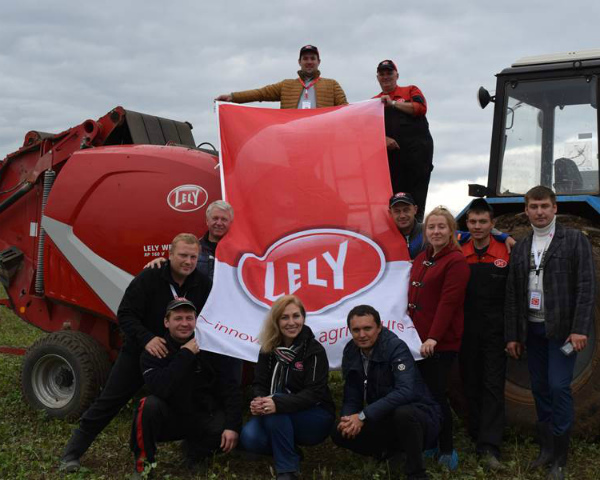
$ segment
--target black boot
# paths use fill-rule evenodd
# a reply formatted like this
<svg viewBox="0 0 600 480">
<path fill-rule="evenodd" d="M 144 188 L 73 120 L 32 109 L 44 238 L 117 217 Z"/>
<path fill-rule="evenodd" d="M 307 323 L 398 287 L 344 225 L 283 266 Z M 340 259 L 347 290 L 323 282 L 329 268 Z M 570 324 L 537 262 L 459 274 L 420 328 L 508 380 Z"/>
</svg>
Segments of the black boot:
<svg viewBox="0 0 600 480">
<path fill-rule="evenodd" d="M 94 440 L 96 436 L 85 433 L 79 429 L 74 430 L 70 439 L 63 451 L 61 456 L 59 469 L 67 473 L 76 472 L 80 467 L 80 458 L 87 450 Z"/>
<path fill-rule="evenodd" d="M 540 468 L 551 464 L 554 457 L 554 446 L 553 448 L 554 440 L 552 430 L 552 425 L 549 423 L 538 422 L 536 426 L 540 447 L 540 451 L 537 458 L 529 464 L 529 468 Z"/>
<path fill-rule="evenodd" d="M 565 477 L 565 470 L 567 462 L 568 452 L 570 440 L 570 432 L 568 431 L 558 436 L 553 437 L 554 445 L 554 458 L 551 469 L 547 478 L 549 480 L 563 480 Z"/>
</svg>

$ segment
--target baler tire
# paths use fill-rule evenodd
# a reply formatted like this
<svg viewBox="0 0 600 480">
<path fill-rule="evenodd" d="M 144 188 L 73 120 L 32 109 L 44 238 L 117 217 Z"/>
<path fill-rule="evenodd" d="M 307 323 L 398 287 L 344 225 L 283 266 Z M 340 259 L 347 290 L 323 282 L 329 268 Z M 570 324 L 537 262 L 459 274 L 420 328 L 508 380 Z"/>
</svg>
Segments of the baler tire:
<svg viewBox="0 0 600 480">
<path fill-rule="evenodd" d="M 595 437 L 600 429 L 600 309 L 599 284 L 597 280 L 597 288 L 595 300 L 595 310 L 594 335 L 590 337 L 586 350 L 591 349 L 587 363 L 583 366 L 571 385 L 575 404 L 575 416 L 574 433 L 581 436 L 590 437 Z M 528 431 L 532 431 L 537 419 L 533 398 L 531 390 L 515 383 L 507 376 L 505 391 L 507 424 Z M 600 231 L 594 222 L 573 215 L 559 215 L 557 221 L 564 226 L 581 230 L 586 234 L 592 245 L 597 278 L 600 278 Z M 499 217 L 496 223 L 497 228 L 512 235 L 518 240 L 524 237 L 529 230 L 528 223 L 524 214 L 509 214 Z M 585 350 L 579 356 L 586 354 Z M 518 362 L 527 362 L 523 359 Z"/>
<path fill-rule="evenodd" d="M 45 410 L 48 416 L 72 421 L 77 420 L 93 401 L 106 381 L 111 365 L 108 355 L 99 343 L 90 336 L 81 332 L 64 330 L 49 334 L 36 341 L 28 350 L 23 360 L 21 372 L 21 387 L 24 398 L 34 409 Z"/>
</svg>

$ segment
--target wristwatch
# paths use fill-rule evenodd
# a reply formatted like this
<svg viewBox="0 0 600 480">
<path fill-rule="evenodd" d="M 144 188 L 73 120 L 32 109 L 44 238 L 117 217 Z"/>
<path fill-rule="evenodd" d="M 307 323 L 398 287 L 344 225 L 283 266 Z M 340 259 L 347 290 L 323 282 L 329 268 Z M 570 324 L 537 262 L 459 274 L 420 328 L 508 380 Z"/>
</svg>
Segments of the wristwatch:
<svg viewBox="0 0 600 480">
<path fill-rule="evenodd" d="M 366 420 L 366 414 L 365 416 L 364 411 L 361 411 L 358 415 L 358 419 L 363 422 Z"/>
</svg>

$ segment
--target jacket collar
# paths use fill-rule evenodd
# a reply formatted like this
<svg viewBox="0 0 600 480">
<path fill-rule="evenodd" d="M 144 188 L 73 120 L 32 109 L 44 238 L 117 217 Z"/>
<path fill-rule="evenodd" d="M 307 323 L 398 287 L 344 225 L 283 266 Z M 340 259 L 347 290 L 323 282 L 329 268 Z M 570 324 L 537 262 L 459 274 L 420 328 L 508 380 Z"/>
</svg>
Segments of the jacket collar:
<svg viewBox="0 0 600 480">
<path fill-rule="evenodd" d="M 545 257 L 545 261 L 553 255 L 556 251 L 562 242 L 564 238 L 565 234 L 565 228 L 561 223 L 556 222 L 555 230 L 554 235 L 547 250 Z M 524 261 L 528 267 L 529 266 L 530 258 L 530 254 L 532 247 L 533 235 L 533 231 L 531 231 L 524 241 L 525 243 L 525 250 Z"/>
<path fill-rule="evenodd" d="M 299 69 L 297 73 L 301 80 L 302 79 L 304 81 L 308 78 L 306 74 L 301 70 L 300 71 Z M 314 75 L 310 77 L 312 79 L 310 80 L 315 80 L 320 77 L 321 74 L 319 70 L 315 70 L 315 71 Z"/>
<path fill-rule="evenodd" d="M 461 251 L 451 240 L 443 249 L 434 256 L 433 255 L 433 247 L 430 245 L 427 246 L 426 253 L 427 259 L 431 261 L 436 261 L 454 251 Z"/>
<path fill-rule="evenodd" d="M 174 339 L 173 338 L 167 330 L 164 336 L 169 352 L 174 353 L 175 353 L 181 349 L 182 345 L 183 345 L 193 338 L 194 334 L 193 334 L 182 343 L 179 342 Z"/>
</svg>

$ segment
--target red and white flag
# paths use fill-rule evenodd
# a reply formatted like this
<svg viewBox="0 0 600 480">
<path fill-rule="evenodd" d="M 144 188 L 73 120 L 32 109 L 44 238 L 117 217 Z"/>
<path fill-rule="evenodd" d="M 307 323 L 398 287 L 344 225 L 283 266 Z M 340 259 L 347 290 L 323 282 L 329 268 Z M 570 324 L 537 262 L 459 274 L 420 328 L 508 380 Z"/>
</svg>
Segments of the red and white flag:
<svg viewBox="0 0 600 480">
<path fill-rule="evenodd" d="M 221 175 L 224 198 L 234 207 L 234 220 L 228 234 L 218 243 L 212 291 L 198 320 L 197 331 L 201 348 L 256 362 L 260 346 L 256 340 L 271 304 L 282 295 L 295 294 L 302 300 L 307 310 L 306 322 L 327 351 L 331 367 L 340 367 L 343 348 L 351 336 L 346 324 L 348 311 L 358 304 L 370 304 L 380 312 L 383 324 L 406 342 L 417 359 L 421 342 L 411 320 L 406 313 L 410 263 L 406 243 L 388 214 L 388 203 L 391 190 L 386 151 L 382 103 L 378 99 L 347 106 L 309 110 L 281 110 L 222 104 L 218 106 L 221 149 Z"/>
</svg>

